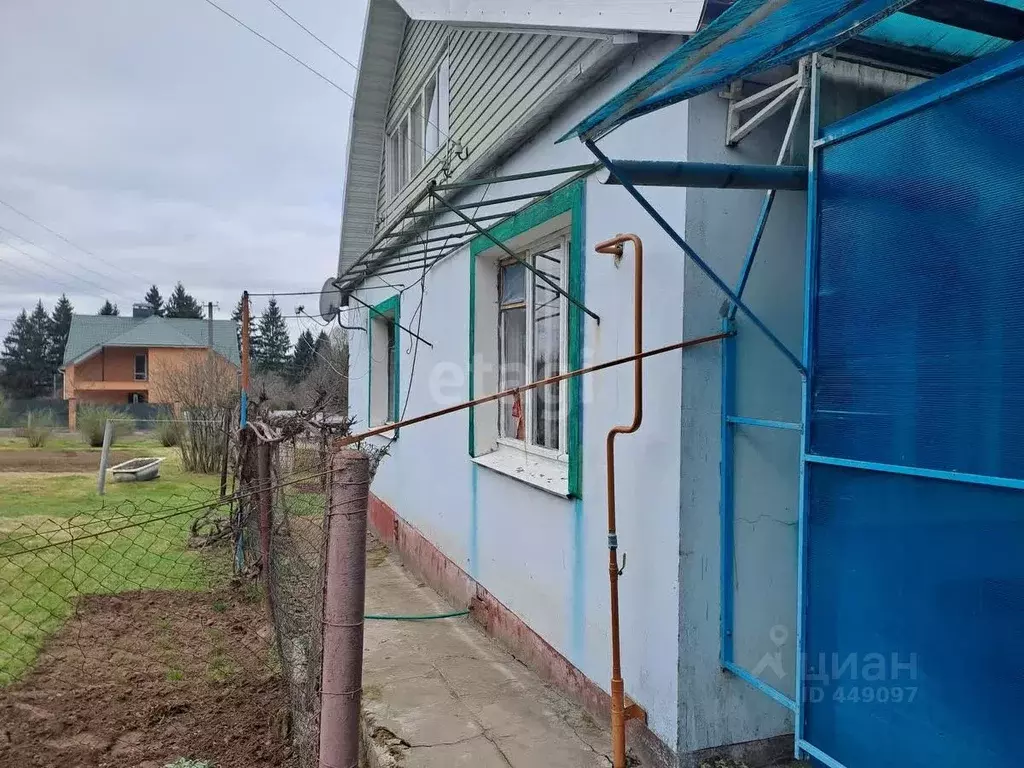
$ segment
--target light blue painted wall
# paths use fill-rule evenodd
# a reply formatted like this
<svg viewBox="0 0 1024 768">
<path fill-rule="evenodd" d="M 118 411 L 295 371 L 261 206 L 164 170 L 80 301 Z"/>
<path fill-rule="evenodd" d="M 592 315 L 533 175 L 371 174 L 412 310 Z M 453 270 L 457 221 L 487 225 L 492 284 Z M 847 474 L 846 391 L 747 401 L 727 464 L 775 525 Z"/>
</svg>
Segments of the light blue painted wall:
<svg viewBox="0 0 1024 768">
<path fill-rule="evenodd" d="M 563 500 L 471 462 L 467 452 L 467 417 L 465 412 L 404 429 L 377 473 L 372 490 L 599 685 L 608 689 L 610 662 L 604 443 L 609 427 L 632 419 L 632 368 L 625 366 L 586 379 L 584 387 L 583 500 Z M 620 585 L 626 692 L 648 709 L 652 730 L 673 747 L 677 730 L 678 539 L 680 366 L 678 353 L 646 364 L 645 423 L 638 435 L 619 438 L 619 541 L 629 561 Z M 647 249 L 645 347 L 680 340 L 683 265 L 674 247 L 620 188 L 600 186 L 592 177 L 586 189 L 586 304 L 602 317 L 601 326 L 585 321 L 584 364 L 632 353 L 632 257 L 617 269 L 610 257 L 592 253 L 594 243 L 624 230 L 642 234 Z M 468 253 L 462 252 L 433 269 L 427 279 L 420 326 L 418 287 L 403 294 L 401 319 L 435 346 L 419 345 L 414 373 L 408 333 L 401 333 L 402 407 L 410 417 L 467 397 Z M 496 172 L 506 174 L 591 161 L 590 153 L 577 142 L 555 145 L 553 141 L 599 103 L 662 57 L 668 48 L 665 43 L 623 66 L 540 131 Z M 605 143 L 612 154 L 631 155 L 637 146 L 648 147 L 652 157 L 682 158 L 686 140 L 686 106 L 679 106 L 618 132 Z M 350 332 L 351 404 L 365 427 L 367 351 L 365 333 Z M 657 202 L 681 216 L 686 203 L 683 189 L 658 192 Z M 396 291 L 373 280 L 359 292 L 364 302 L 377 303 Z M 537 181 L 496 186 L 490 197 L 538 189 Z M 392 284 L 415 282 L 417 273 L 387 276 Z M 347 322 L 365 324 L 365 312 L 352 311 Z M 438 383 L 450 383 L 439 400 Z"/>
</svg>

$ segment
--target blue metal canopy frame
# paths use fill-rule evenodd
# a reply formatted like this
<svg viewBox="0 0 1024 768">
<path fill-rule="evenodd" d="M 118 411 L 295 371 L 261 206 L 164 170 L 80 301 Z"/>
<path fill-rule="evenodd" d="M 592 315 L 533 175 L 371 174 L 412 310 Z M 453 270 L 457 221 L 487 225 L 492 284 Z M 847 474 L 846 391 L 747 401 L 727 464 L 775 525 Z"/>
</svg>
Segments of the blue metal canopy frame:
<svg viewBox="0 0 1024 768">
<path fill-rule="evenodd" d="M 807 467 L 818 462 L 975 484 L 1024 489 L 1024 481 L 944 471 L 909 468 L 817 456 L 809 450 L 807 425 L 810 417 L 809 382 L 814 363 L 812 349 L 818 243 L 817 196 L 819 154 L 824 147 L 868 131 L 957 94 L 1024 70 L 1024 43 L 1018 43 L 1007 50 L 960 68 L 955 76 L 924 84 L 833 125 L 823 134 L 820 128 L 819 107 L 821 84 L 816 58 L 811 68 L 808 186 L 808 211 L 804 289 L 804 337 L 799 357 L 789 350 L 743 301 L 742 295 L 771 207 L 774 191 L 767 194 L 736 289 L 730 288 L 639 191 L 629 172 L 632 166 L 608 159 L 592 139 L 581 133 L 585 145 L 664 231 L 724 293 L 732 304 L 722 324 L 731 331 L 736 311 L 741 311 L 801 373 L 801 422 L 795 423 L 749 417 L 734 413 L 736 370 L 734 337 L 723 340 L 721 523 L 722 549 L 721 665 L 727 670 L 794 712 L 796 757 L 810 756 L 829 768 L 845 768 L 843 764 L 806 740 L 805 724 L 806 586 L 808 525 Z M 795 697 L 788 697 L 736 663 L 733 657 L 732 625 L 733 571 L 733 429 L 738 426 L 795 431 L 801 433 L 798 475 L 796 637 L 797 653 Z"/>
</svg>

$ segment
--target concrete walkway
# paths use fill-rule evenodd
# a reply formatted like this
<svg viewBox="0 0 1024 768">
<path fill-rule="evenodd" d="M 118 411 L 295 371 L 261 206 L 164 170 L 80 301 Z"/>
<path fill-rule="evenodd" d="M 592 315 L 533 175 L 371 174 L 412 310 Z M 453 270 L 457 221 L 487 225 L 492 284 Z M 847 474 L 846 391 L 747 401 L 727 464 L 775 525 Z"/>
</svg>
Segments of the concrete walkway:
<svg viewBox="0 0 1024 768">
<path fill-rule="evenodd" d="M 468 617 L 425 621 L 370 621 L 366 622 L 363 688 L 363 738 L 368 768 L 538 768 L 608 768 L 610 737 L 606 729 L 552 689 L 492 641 Z M 453 610 L 434 591 L 418 583 L 379 542 L 368 542 L 367 614 L 436 614 Z"/>
</svg>

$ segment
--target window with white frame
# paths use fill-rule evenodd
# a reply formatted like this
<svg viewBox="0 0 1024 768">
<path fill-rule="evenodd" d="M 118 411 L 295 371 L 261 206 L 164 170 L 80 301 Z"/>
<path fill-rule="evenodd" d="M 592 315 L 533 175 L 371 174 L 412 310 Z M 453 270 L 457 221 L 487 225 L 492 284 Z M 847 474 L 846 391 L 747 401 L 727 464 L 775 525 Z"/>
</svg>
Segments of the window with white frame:
<svg viewBox="0 0 1024 768">
<path fill-rule="evenodd" d="M 532 267 L 532 272 L 520 261 L 510 260 L 499 264 L 498 309 L 498 376 L 500 390 L 522 387 L 567 371 L 567 300 L 552 285 L 565 290 L 567 281 L 567 236 L 560 234 L 531 245 L 519 257 Z M 524 447 L 554 457 L 564 458 L 567 451 L 567 390 L 565 382 L 558 382 L 524 392 L 516 397 L 504 399 L 499 410 L 498 442 Z"/>
<path fill-rule="evenodd" d="M 438 66 L 417 91 L 410 105 L 403 113 L 387 137 L 385 162 L 387 170 L 387 196 L 389 200 L 395 199 L 412 179 L 441 148 L 449 133 L 449 70 L 448 57 L 444 56 Z"/>
</svg>

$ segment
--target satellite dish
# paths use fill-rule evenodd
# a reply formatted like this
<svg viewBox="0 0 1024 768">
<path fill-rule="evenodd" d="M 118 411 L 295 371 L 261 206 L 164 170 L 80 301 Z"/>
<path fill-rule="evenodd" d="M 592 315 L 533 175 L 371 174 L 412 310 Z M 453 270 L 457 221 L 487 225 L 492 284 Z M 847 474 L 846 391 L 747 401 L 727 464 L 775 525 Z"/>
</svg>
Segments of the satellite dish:
<svg viewBox="0 0 1024 768">
<path fill-rule="evenodd" d="M 332 322 L 338 315 L 342 307 L 342 295 L 341 291 L 335 284 L 336 278 L 332 278 L 327 279 L 322 289 L 319 302 L 319 309 L 321 318 L 326 322 Z"/>
</svg>

